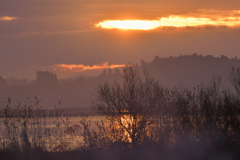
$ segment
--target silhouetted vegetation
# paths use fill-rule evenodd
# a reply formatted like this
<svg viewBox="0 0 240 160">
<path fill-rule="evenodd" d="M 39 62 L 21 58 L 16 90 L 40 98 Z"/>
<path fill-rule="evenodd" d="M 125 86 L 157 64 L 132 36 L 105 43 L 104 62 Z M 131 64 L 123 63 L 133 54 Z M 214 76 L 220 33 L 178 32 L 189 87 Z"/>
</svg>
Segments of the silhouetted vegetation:
<svg viewBox="0 0 240 160">
<path fill-rule="evenodd" d="M 115 139 L 115 142 L 120 142 L 129 143 L 129 147 L 144 146 L 147 144 L 153 144 L 157 145 L 166 144 L 170 145 L 174 147 L 181 144 L 184 146 L 185 142 L 182 141 L 186 138 L 189 140 L 200 144 L 204 142 L 210 145 L 215 145 L 222 149 L 235 149 L 236 153 L 239 151 L 240 143 L 240 103 L 239 95 L 236 95 L 230 92 L 227 92 L 221 88 L 221 78 L 213 78 L 207 85 L 201 84 L 191 90 L 186 88 L 177 88 L 169 89 L 165 88 L 153 79 L 146 77 L 142 80 L 132 67 L 125 67 L 123 74 L 124 82 L 122 85 L 117 83 L 112 85 L 106 84 L 99 87 L 98 94 L 98 103 L 97 104 L 99 111 L 103 112 L 110 120 L 111 124 L 117 123 L 117 127 L 119 127 L 122 132 L 119 136 L 120 139 Z M 234 68 L 230 73 L 230 75 L 234 75 L 233 80 L 237 79 L 239 75 L 235 74 Z M 110 128 L 116 128 L 115 124 L 107 127 Z M 131 138 L 128 139 L 121 138 L 127 135 L 126 134 Z M 236 91 L 239 86 L 235 85 Z"/>
<path fill-rule="evenodd" d="M 123 68 L 122 81 L 113 83 L 107 82 L 99 86 L 96 91 L 96 100 L 94 106 L 97 112 L 106 117 L 106 119 L 92 122 L 83 118 L 77 125 L 70 125 L 65 121 L 61 119 L 61 112 L 54 112 L 63 126 L 61 132 L 56 132 L 48 129 L 46 112 L 39 105 L 38 98 L 34 103 L 35 109 L 28 103 L 23 106 L 19 105 L 16 110 L 11 110 L 10 105 L 10 99 L 5 107 L 5 112 L 4 123 L 6 136 L 8 140 L 8 146 L 4 146 L 3 159 L 66 159 L 171 159 L 210 159 L 237 160 L 240 156 L 240 99 L 239 90 L 240 86 L 239 81 L 240 77 L 239 68 L 232 68 L 229 74 L 229 78 L 235 89 L 236 93 L 224 90 L 221 84 L 221 78 L 214 78 L 208 83 L 203 83 L 191 89 L 183 87 L 177 87 L 169 88 L 165 87 L 156 80 L 150 77 L 147 72 L 141 73 L 138 67 L 131 65 Z M 73 149 L 69 149 L 69 144 L 65 140 L 60 141 L 51 148 L 46 148 L 46 142 L 50 142 L 39 137 L 39 132 L 41 136 L 57 133 L 53 136 L 64 137 L 60 134 L 70 135 L 74 140 L 74 136 L 81 136 L 82 140 L 78 147 Z M 20 124 L 21 137 L 18 136 L 16 123 Z M 33 124 L 28 122 L 37 122 Z"/>
</svg>

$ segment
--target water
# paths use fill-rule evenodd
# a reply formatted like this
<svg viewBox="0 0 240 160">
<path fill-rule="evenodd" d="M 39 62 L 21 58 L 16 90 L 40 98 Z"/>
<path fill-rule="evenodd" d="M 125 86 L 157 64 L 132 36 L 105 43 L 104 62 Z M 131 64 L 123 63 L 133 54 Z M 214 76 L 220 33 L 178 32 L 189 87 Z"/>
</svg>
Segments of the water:
<svg viewBox="0 0 240 160">
<path fill-rule="evenodd" d="M 9 150 L 10 146 L 26 144 L 27 140 L 31 143 L 31 147 L 38 146 L 47 151 L 61 151 L 72 150 L 81 147 L 95 145 L 101 146 L 108 142 L 114 142 L 119 140 L 132 143 L 130 135 L 135 128 L 136 133 L 141 128 L 142 120 L 140 116 L 138 120 L 134 120 L 127 114 L 121 116 L 120 122 L 116 121 L 111 123 L 103 116 L 80 116 L 64 117 L 66 116 L 38 118 L 40 117 L 22 117 L 0 118 L 0 150 Z M 174 146 L 177 134 L 184 134 L 185 127 L 179 119 L 166 116 L 162 116 L 148 120 L 152 123 L 144 128 L 146 132 L 144 134 L 154 141 L 167 141 Z M 190 117 L 189 128 L 186 129 L 194 140 L 199 141 L 199 126 L 198 122 L 194 120 L 194 117 Z"/>
<path fill-rule="evenodd" d="M 84 124 L 89 124 L 90 129 L 94 129 L 95 125 L 96 125 L 102 121 L 106 121 L 105 117 L 101 116 L 77 116 L 73 117 L 56 117 L 34 118 L 27 119 L 19 118 L 10 118 L 6 119 L 4 118 L 0 118 L 0 150 L 8 150 L 11 142 L 15 141 L 15 144 L 22 144 L 27 139 L 24 139 L 24 129 L 26 125 L 26 131 L 29 141 L 32 145 L 35 144 L 42 147 L 44 149 L 50 151 L 61 151 L 74 149 L 79 147 L 84 146 L 83 135 L 84 137 Z"/>
</svg>

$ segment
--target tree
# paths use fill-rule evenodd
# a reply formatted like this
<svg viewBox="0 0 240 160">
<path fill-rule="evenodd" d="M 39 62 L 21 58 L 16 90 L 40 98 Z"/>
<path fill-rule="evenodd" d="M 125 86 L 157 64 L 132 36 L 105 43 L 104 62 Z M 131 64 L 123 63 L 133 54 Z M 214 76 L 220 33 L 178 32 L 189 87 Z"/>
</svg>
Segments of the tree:
<svg viewBox="0 0 240 160">
<path fill-rule="evenodd" d="M 116 82 L 113 84 L 105 83 L 99 86 L 97 90 L 97 100 L 96 106 L 99 112 L 105 114 L 108 119 L 113 123 L 117 125 L 124 135 L 122 140 L 129 142 L 134 146 L 141 143 L 147 133 L 148 127 L 153 121 L 154 112 L 158 109 L 159 105 L 159 92 L 161 88 L 158 82 L 153 79 L 152 80 L 146 72 L 142 77 L 132 65 L 130 65 L 123 68 L 123 85 Z"/>
<path fill-rule="evenodd" d="M 58 81 L 57 76 L 56 74 L 46 71 L 37 71 L 37 77 L 35 81 L 36 84 L 40 86 L 45 86 L 50 87 L 56 85 Z"/>
<path fill-rule="evenodd" d="M 230 71 L 229 77 L 230 81 L 234 87 L 236 91 L 236 92 L 240 97 L 240 67 L 234 68 L 233 66 Z"/>
</svg>

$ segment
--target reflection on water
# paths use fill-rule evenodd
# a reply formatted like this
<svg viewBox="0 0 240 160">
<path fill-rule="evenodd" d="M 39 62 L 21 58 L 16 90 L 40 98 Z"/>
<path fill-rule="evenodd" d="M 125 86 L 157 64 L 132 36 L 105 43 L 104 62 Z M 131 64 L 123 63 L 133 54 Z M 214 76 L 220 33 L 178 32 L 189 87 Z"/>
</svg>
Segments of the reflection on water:
<svg viewBox="0 0 240 160">
<path fill-rule="evenodd" d="M 125 142 L 132 143 L 132 134 L 136 135 L 138 133 L 133 133 L 139 128 L 140 120 L 137 119 L 127 114 L 125 115 L 121 115 L 120 122 L 116 121 L 113 122 L 104 116 L 87 116 L 65 117 L 60 117 L 38 118 L 29 119 L 26 125 L 26 133 L 31 144 L 37 145 L 42 147 L 46 150 L 53 151 L 62 151 L 69 150 L 80 147 L 86 145 L 84 140 L 91 141 L 94 143 L 105 143 L 102 141 L 96 140 L 99 142 L 94 141 L 94 136 L 100 139 L 103 138 L 105 142 L 107 138 L 108 139 L 113 142 L 116 141 L 121 141 Z M 5 118 L 1 118 L 0 127 L 0 140 L 1 144 L 0 149 L 6 150 L 7 146 L 11 146 L 10 142 L 14 141 L 18 144 L 22 144 L 24 137 L 24 127 L 22 119 L 12 118 L 14 119 L 8 119 L 8 123 Z M 149 132 L 146 134 L 150 135 Z M 92 135 L 90 134 L 95 133 Z"/>
<path fill-rule="evenodd" d="M 81 122 L 84 120 L 85 121 L 93 123 L 99 122 L 106 119 L 102 116 L 86 116 L 88 117 L 80 116 L 74 117 L 60 117 L 38 118 L 29 119 L 25 124 L 22 118 L 17 118 L 7 119 L 1 118 L 0 121 L 0 150 L 8 150 L 10 145 L 14 145 L 13 142 L 17 144 L 22 144 L 24 140 L 26 134 L 29 141 L 32 145 L 36 145 L 42 147 L 46 150 L 53 151 L 62 151 L 76 148 L 83 145 L 83 135 L 84 129 Z"/>
<path fill-rule="evenodd" d="M 85 146 L 89 146 L 91 147 L 104 145 L 109 142 L 122 142 L 133 143 L 133 136 L 138 137 L 147 137 L 150 141 L 159 142 L 168 142 L 168 144 L 174 144 L 176 140 L 176 136 L 180 136 L 186 134 L 185 131 L 193 139 L 198 142 L 202 135 L 200 134 L 208 136 L 211 138 L 218 138 L 217 136 L 213 137 L 210 136 L 211 131 L 206 129 L 205 120 L 198 117 L 190 116 L 183 118 L 179 118 L 168 116 L 161 116 L 151 119 L 152 123 L 147 125 L 146 126 L 144 131 L 140 132 L 142 119 L 141 117 L 136 119 L 127 114 L 125 115 L 121 115 L 119 121 L 111 121 L 108 117 L 102 116 L 87 116 L 65 117 L 29 118 L 25 124 L 24 119 L 18 118 L 4 119 L 6 118 L 0 118 L 0 150 L 7 150 L 11 148 L 11 146 L 17 145 L 21 146 L 27 140 L 31 143 L 31 147 L 38 146 L 48 151 L 63 151 L 70 150 Z M 221 129 L 227 125 L 223 122 L 217 121 L 216 126 Z M 235 135 L 236 133 L 231 131 L 229 127 L 228 128 L 229 135 Z"/>
<path fill-rule="evenodd" d="M 132 140 L 129 133 L 130 132 L 131 134 L 133 131 L 134 130 L 130 127 L 133 125 L 133 121 L 134 119 L 129 115 L 123 115 L 120 120 L 122 122 L 120 122 L 123 126 L 125 128 L 130 128 L 129 132 L 128 132 L 126 131 L 128 130 L 124 129 L 123 134 L 123 140 L 127 141 L 131 143 L 132 143 Z M 119 124 L 117 124 L 116 127 L 119 128 Z"/>
<path fill-rule="evenodd" d="M 116 141 L 121 141 L 129 143 L 132 143 L 133 136 L 141 138 L 144 134 L 156 140 L 160 137 L 163 132 L 169 133 L 169 138 L 174 139 L 174 135 L 172 132 L 173 123 L 172 118 L 168 118 L 168 120 L 166 120 L 167 117 L 160 119 L 156 119 L 155 122 L 150 125 L 147 125 L 144 131 L 140 131 L 142 121 L 143 121 L 142 117 L 134 118 L 128 114 L 124 114 L 118 119 L 121 121 L 112 121 L 104 116 L 87 116 L 65 117 L 59 117 L 39 118 L 29 119 L 26 126 L 27 128 L 26 132 L 30 143 L 36 145 L 40 146 L 44 149 L 50 151 L 62 151 L 74 149 L 85 145 L 86 141 L 93 143 L 103 143 L 108 139 L 113 142 Z M 4 122 L 4 118 L 1 118 L 0 127 L 0 140 L 1 144 L 0 149 L 6 150 L 7 146 L 11 146 L 10 141 L 16 141 L 17 144 L 21 144 L 24 139 L 24 130 L 23 121 L 16 119 L 10 119 L 6 126 L 6 119 Z M 97 138 L 103 141 L 94 139 L 94 135 L 96 139 Z"/>
<path fill-rule="evenodd" d="M 147 121 L 150 121 L 150 119 L 146 119 L 146 117 L 138 115 L 135 115 L 126 114 L 122 115 L 119 115 L 121 116 L 114 120 L 114 127 L 116 132 L 118 132 L 118 138 L 120 138 L 120 140 L 129 143 L 138 143 L 132 141 L 139 141 L 143 134 L 147 134 L 149 137 L 150 135 L 147 131 L 149 130 L 149 126 Z"/>
</svg>

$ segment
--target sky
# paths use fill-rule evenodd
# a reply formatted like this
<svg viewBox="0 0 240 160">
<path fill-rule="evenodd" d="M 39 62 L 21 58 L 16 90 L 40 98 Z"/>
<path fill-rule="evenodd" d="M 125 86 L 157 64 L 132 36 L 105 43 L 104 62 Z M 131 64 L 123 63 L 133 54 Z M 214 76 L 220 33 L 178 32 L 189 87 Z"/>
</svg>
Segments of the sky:
<svg viewBox="0 0 240 160">
<path fill-rule="evenodd" d="M 107 68 L 112 68 L 121 67 L 129 62 L 138 63 L 143 58 L 146 62 L 153 60 L 154 56 L 164 57 L 186 55 L 195 53 L 203 55 L 209 55 L 218 56 L 225 55 L 231 58 L 237 57 L 240 58 L 240 0 L 170 0 L 166 1 L 160 0 L 124 0 L 118 1 L 106 0 L 5 0 L 0 0 L 0 75 L 4 78 L 9 78 L 11 77 L 35 79 L 37 70 L 47 70 L 58 74 L 58 78 L 65 78 L 82 74 L 86 74 L 92 71 Z M 111 24 L 117 20 L 122 23 L 123 20 L 133 20 L 133 28 L 128 29 L 130 21 L 123 24 L 127 29 L 118 28 L 120 24 L 114 26 Z M 142 23 L 152 25 L 154 22 L 155 27 L 145 30 L 141 29 Z M 106 22 L 108 23 L 108 27 L 102 25 Z M 140 24 L 135 20 L 141 20 Z M 108 28 L 110 23 L 112 28 Z"/>
</svg>

